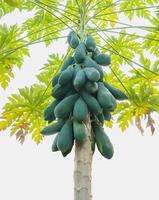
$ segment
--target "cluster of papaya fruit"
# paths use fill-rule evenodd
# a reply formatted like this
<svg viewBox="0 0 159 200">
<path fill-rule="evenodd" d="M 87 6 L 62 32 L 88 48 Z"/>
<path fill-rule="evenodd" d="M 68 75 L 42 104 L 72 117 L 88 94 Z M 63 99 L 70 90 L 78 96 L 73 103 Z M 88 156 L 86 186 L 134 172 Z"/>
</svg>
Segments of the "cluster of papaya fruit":
<svg viewBox="0 0 159 200">
<path fill-rule="evenodd" d="M 48 126 L 40 132 L 44 135 L 51 135 L 57 133 L 52 146 L 52 151 L 56 151 L 60 150 L 64 156 L 71 152 L 75 140 L 81 144 L 85 141 L 87 132 L 86 129 L 86 123 L 88 116 L 91 122 L 91 131 L 92 153 L 95 149 L 95 142 L 97 145 L 98 149 L 103 156 L 109 159 L 113 156 L 113 147 L 108 137 L 105 133 L 103 128 L 104 120 L 111 120 L 111 114 L 115 109 L 117 105 L 116 100 L 122 100 L 127 99 L 127 96 L 121 91 L 115 88 L 103 81 L 103 71 L 101 66 L 106 66 L 110 64 L 111 60 L 109 56 L 105 54 L 101 54 L 97 47 L 94 38 L 88 34 L 84 41 L 81 41 L 79 36 L 75 32 L 71 31 L 68 36 L 68 42 L 71 48 L 75 49 L 74 54 L 68 58 L 63 64 L 59 73 L 53 77 L 52 82 L 53 89 L 52 90 L 52 95 L 55 100 L 48 106 L 44 112 L 44 119 L 50 123 L 56 120 L 56 122 Z"/>
</svg>

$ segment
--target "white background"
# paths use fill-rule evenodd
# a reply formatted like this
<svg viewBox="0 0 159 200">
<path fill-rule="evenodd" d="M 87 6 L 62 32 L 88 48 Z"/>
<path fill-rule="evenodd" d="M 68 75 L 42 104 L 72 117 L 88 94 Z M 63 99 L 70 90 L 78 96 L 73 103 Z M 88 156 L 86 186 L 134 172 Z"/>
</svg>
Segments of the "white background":
<svg viewBox="0 0 159 200">
<path fill-rule="evenodd" d="M 74 150 L 69 156 L 64 158 L 58 153 L 52 153 L 51 148 L 53 137 L 45 137 L 41 144 L 37 146 L 31 139 L 30 135 L 28 136 L 23 146 L 18 143 L 15 138 L 9 136 L 9 131 L 0 132 L 0 199 L 7 200 L 13 199 L 18 200 L 73 200 L 73 172 L 74 168 L 73 164 L 74 156 Z M 110 130 L 106 130 L 115 148 L 115 154 L 112 160 L 107 160 L 104 158 L 96 151 L 94 155 L 92 179 L 93 200 L 118 200 L 159 200 L 159 194 L 158 189 L 159 181 L 159 142 L 158 127 L 153 138 L 149 130 L 145 130 L 145 136 L 141 136 L 136 127 L 130 127 L 125 133 L 121 133 L 117 126 Z M 25 59 L 24 66 L 21 71 L 15 68 L 15 78 L 5 92 L 0 88 L 0 113 L 1 109 L 7 100 L 7 96 L 12 93 L 17 91 L 17 89 L 36 82 L 35 74 L 37 73 L 42 64 L 46 62 L 48 54 L 54 51 L 55 49 L 63 52 L 66 50 L 60 48 L 64 45 L 57 44 L 57 46 L 51 47 L 46 51 L 43 44 L 31 46 L 31 57 Z M 12 17 L 4 18 L 1 23 L 6 22 L 10 24 L 23 21 L 27 16 L 19 17 L 18 13 L 14 13 L 14 18 Z M 156 120 L 156 124 L 158 124 L 159 118 L 157 114 L 154 116 Z"/>
</svg>

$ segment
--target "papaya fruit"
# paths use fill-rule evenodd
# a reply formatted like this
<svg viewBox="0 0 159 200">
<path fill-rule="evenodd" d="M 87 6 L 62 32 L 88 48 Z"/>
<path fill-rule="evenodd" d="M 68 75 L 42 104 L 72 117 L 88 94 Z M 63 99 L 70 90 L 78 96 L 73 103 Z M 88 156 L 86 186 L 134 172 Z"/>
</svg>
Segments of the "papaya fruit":
<svg viewBox="0 0 159 200">
<path fill-rule="evenodd" d="M 111 159 L 114 153 L 114 150 L 112 145 L 108 137 L 105 133 L 103 128 L 99 125 L 94 123 L 92 125 L 93 131 L 95 135 L 95 141 L 97 145 L 97 147 L 99 151 L 105 158 L 110 159 Z"/>
<path fill-rule="evenodd" d="M 69 92 L 67 92 L 67 93 L 64 97 L 64 98 L 69 96 L 72 95 L 77 94 L 77 92 L 73 87 L 72 90 L 71 88 Z"/>
<path fill-rule="evenodd" d="M 77 73 L 73 82 L 74 87 L 77 91 L 81 89 L 84 85 L 86 81 L 86 76 L 84 70 L 79 70 Z"/>
<path fill-rule="evenodd" d="M 52 87 L 54 87 L 58 82 L 58 80 L 61 74 L 61 72 L 57 74 L 53 77 L 52 82 Z"/>
<path fill-rule="evenodd" d="M 57 148 L 63 153 L 65 153 L 70 152 L 73 146 L 74 142 L 73 128 L 72 121 L 68 120 L 67 120 L 61 130 L 58 136 L 57 144 Z"/>
<path fill-rule="evenodd" d="M 73 64 L 74 62 L 74 58 L 71 56 L 69 56 L 63 64 L 61 68 L 61 71 L 63 71 L 67 69 L 68 67 L 69 66 Z"/>
<path fill-rule="evenodd" d="M 104 83 L 105 86 L 111 93 L 115 98 L 115 99 L 120 100 L 125 100 L 129 98 L 125 95 L 127 94 L 125 94 L 120 90 L 116 88 L 115 88 L 109 84 L 108 83 Z"/>
<path fill-rule="evenodd" d="M 58 84 L 55 85 L 52 90 L 52 96 L 57 99 L 62 99 L 67 93 L 68 92 L 73 88 L 72 83 L 68 83 L 62 86 Z"/>
<path fill-rule="evenodd" d="M 74 106 L 75 103 L 79 96 L 78 94 L 74 94 L 66 97 L 61 101 L 60 102 L 55 108 L 54 113 L 57 118 L 63 118 L 68 117 L 73 110 Z"/>
<path fill-rule="evenodd" d="M 46 136 L 48 135 L 52 135 L 60 131 L 64 124 L 65 123 L 64 120 L 61 120 L 57 122 L 49 126 L 48 126 L 41 130 L 41 133 Z"/>
<path fill-rule="evenodd" d="M 111 64 L 111 60 L 109 56 L 106 54 L 100 54 L 96 56 L 95 55 L 94 60 L 100 65 L 106 66 Z"/>
<path fill-rule="evenodd" d="M 60 85 L 64 85 L 68 83 L 70 80 L 71 82 L 74 73 L 74 69 L 72 65 L 70 65 L 67 69 L 62 72 L 58 80 L 58 82 Z"/>
<path fill-rule="evenodd" d="M 100 79 L 100 75 L 98 71 L 94 68 L 85 68 L 84 70 L 87 78 L 88 78 L 89 81 L 93 81 L 94 82 L 99 80 Z"/>
<path fill-rule="evenodd" d="M 106 121 L 110 121 L 111 119 L 111 113 L 109 111 L 105 110 L 103 110 L 103 114 L 104 118 Z"/>
<path fill-rule="evenodd" d="M 74 76 L 73 77 L 75 78 L 78 71 L 82 69 L 80 64 L 74 64 Z"/>
<path fill-rule="evenodd" d="M 98 85 L 97 99 L 99 103 L 102 107 L 104 109 L 106 109 L 110 111 L 110 110 L 113 111 L 115 109 L 116 105 L 113 98 L 114 98 L 107 88 L 106 88 L 102 82 L 99 82 Z"/>
<path fill-rule="evenodd" d="M 81 143 L 84 142 L 84 141 L 86 137 L 86 128 L 84 123 L 82 122 L 78 122 L 74 120 L 73 123 L 73 127 L 74 137 L 77 141 Z"/>
<path fill-rule="evenodd" d="M 86 47 L 88 51 L 94 51 L 96 48 L 96 43 L 94 39 L 91 35 L 87 35 L 85 42 Z"/>
<path fill-rule="evenodd" d="M 57 142 L 59 134 L 59 133 L 55 136 L 52 146 L 52 151 L 54 152 L 59 151 L 58 147 L 57 146 Z"/>
<path fill-rule="evenodd" d="M 102 109 L 100 105 L 96 99 L 96 98 L 84 91 L 81 92 L 82 97 L 87 105 L 89 109 L 89 111 L 96 115 L 100 114 L 102 111 Z"/>
<path fill-rule="evenodd" d="M 104 123 L 104 119 L 105 121 L 103 113 L 101 113 L 96 116 L 99 122 L 103 125 Z"/>
<path fill-rule="evenodd" d="M 98 65 L 98 66 L 95 67 L 95 69 L 99 72 L 100 76 L 100 81 L 103 81 L 104 73 L 102 67 Z"/>
<path fill-rule="evenodd" d="M 83 63 L 85 59 L 86 55 L 86 48 L 84 43 L 82 42 L 80 42 L 80 43 L 76 49 L 75 53 L 74 54 L 74 58 L 76 63 L 79 64 Z"/>
<path fill-rule="evenodd" d="M 73 113 L 73 117 L 75 120 L 80 122 L 85 121 L 88 115 L 88 108 L 86 104 L 82 98 L 80 96 L 76 102 L 74 106 Z"/>
<path fill-rule="evenodd" d="M 95 57 L 101 54 L 98 48 L 96 48 L 92 53 L 92 59 L 94 60 Z"/>
<path fill-rule="evenodd" d="M 55 100 L 45 109 L 44 114 L 44 119 L 50 123 L 51 122 L 55 120 L 56 118 L 54 114 L 54 110 L 57 105 L 59 102 L 56 100 Z"/>
<path fill-rule="evenodd" d="M 76 49 L 79 44 L 79 38 L 76 32 L 72 31 L 71 31 L 68 36 L 68 42 L 71 48 Z"/>
<path fill-rule="evenodd" d="M 98 65 L 90 56 L 86 56 L 84 62 L 84 66 L 89 68 L 89 67 L 93 68 L 97 68 L 98 66 Z"/>
<path fill-rule="evenodd" d="M 96 92 L 97 92 L 98 88 L 98 86 L 97 82 L 93 82 L 87 81 L 85 85 L 85 88 L 87 92 L 92 94 Z"/>
</svg>

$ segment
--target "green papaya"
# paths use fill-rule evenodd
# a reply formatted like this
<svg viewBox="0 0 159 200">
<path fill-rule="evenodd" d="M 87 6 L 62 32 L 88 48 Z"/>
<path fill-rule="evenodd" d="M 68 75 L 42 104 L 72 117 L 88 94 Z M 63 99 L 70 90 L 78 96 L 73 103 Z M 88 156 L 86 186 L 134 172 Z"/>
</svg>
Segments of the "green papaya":
<svg viewBox="0 0 159 200">
<path fill-rule="evenodd" d="M 67 69 L 62 72 L 58 80 L 58 83 L 63 86 L 64 85 L 68 83 L 68 82 L 72 80 L 74 72 L 74 69 L 72 65 L 70 65 Z"/>
<path fill-rule="evenodd" d="M 111 113 L 109 111 L 105 110 L 103 110 L 103 114 L 104 118 L 106 121 L 110 121 L 111 119 Z"/>
<path fill-rule="evenodd" d="M 63 153 L 65 153 L 70 152 L 73 146 L 74 142 L 73 128 L 72 121 L 68 120 L 69 121 L 66 121 L 60 132 L 58 136 L 57 145 L 58 149 Z"/>
<path fill-rule="evenodd" d="M 57 74 L 53 77 L 52 82 L 52 87 L 54 87 L 58 82 L 58 80 L 61 74 L 61 72 Z"/>
<path fill-rule="evenodd" d="M 73 117 L 75 120 L 80 122 L 85 121 L 88 115 L 88 108 L 86 104 L 82 98 L 81 97 L 76 101 L 73 111 Z"/>
<path fill-rule="evenodd" d="M 92 125 L 93 131 L 95 135 L 95 139 L 97 146 L 97 147 L 99 151 L 105 158 L 110 159 L 111 159 L 114 153 L 114 150 L 112 145 L 108 137 L 105 133 L 103 128 L 99 125 L 94 123 Z"/>
<path fill-rule="evenodd" d="M 60 131 L 64 124 L 65 123 L 64 120 L 61 120 L 57 122 L 49 126 L 48 126 L 41 130 L 41 133 L 46 136 L 48 135 L 52 135 Z"/>
<path fill-rule="evenodd" d="M 68 67 L 74 63 L 74 58 L 71 56 L 69 56 L 65 62 L 63 64 L 61 68 L 61 71 L 63 71 L 67 69 Z"/>
<path fill-rule="evenodd" d="M 93 93 L 97 92 L 98 88 L 98 86 L 97 82 L 91 82 L 87 81 L 85 85 L 85 88 L 88 93 Z"/>
<path fill-rule="evenodd" d="M 98 85 L 97 99 L 99 103 L 102 107 L 104 109 L 108 109 L 106 110 L 113 111 L 116 107 L 116 105 L 114 101 L 114 98 L 107 88 L 106 88 L 102 82 L 99 82 Z"/>
<path fill-rule="evenodd" d="M 96 48 L 92 54 L 92 55 L 93 61 L 95 57 L 101 54 L 98 48 Z"/>
<path fill-rule="evenodd" d="M 56 84 L 52 90 L 52 96 L 57 99 L 61 99 L 73 88 L 72 83 L 67 83 L 67 84 L 62 86 L 58 84 Z"/>
<path fill-rule="evenodd" d="M 81 41 L 77 48 L 74 54 L 74 58 L 76 63 L 79 64 L 83 63 L 85 59 L 86 55 L 86 48 L 84 43 L 82 42 Z"/>
<path fill-rule="evenodd" d="M 90 67 L 91 68 L 97 68 L 98 66 L 98 65 L 90 56 L 86 56 L 84 62 L 84 66 L 88 68 Z"/>
<path fill-rule="evenodd" d="M 79 96 L 78 94 L 74 94 L 69 96 L 68 96 L 63 99 L 55 108 L 54 112 L 56 117 L 59 118 L 61 118 L 68 117 L 73 110 L 75 103 Z"/>
<path fill-rule="evenodd" d="M 104 124 L 104 119 L 105 121 L 103 113 L 101 113 L 96 116 L 98 120 L 101 124 Z"/>
<path fill-rule="evenodd" d="M 77 72 L 81 70 L 82 68 L 81 69 L 81 64 L 74 64 L 74 79 L 76 76 Z"/>
<path fill-rule="evenodd" d="M 82 96 L 82 97 L 86 103 L 90 111 L 91 112 L 96 115 L 100 114 L 102 112 L 102 108 L 101 107 L 96 99 L 96 98 L 84 91 L 83 90 L 81 94 Z"/>
<path fill-rule="evenodd" d="M 95 69 L 99 72 L 100 76 L 100 81 L 103 81 L 104 73 L 102 67 L 98 65 L 98 66 L 95 67 Z"/>
<path fill-rule="evenodd" d="M 94 68 L 85 68 L 84 70 L 87 78 L 88 78 L 89 81 L 94 81 L 92 82 L 97 81 L 100 79 L 100 75 L 98 71 Z"/>
<path fill-rule="evenodd" d="M 50 123 L 51 122 L 55 120 L 56 118 L 54 114 L 54 110 L 57 105 L 59 102 L 56 100 L 55 100 L 45 109 L 44 114 L 44 119 Z"/>
<path fill-rule="evenodd" d="M 54 152 L 59 151 L 58 146 L 57 148 L 57 144 L 59 133 L 55 136 L 52 146 L 52 151 Z"/>
<path fill-rule="evenodd" d="M 79 38 L 76 32 L 72 31 L 71 31 L 68 36 L 68 42 L 71 48 L 76 49 L 79 44 Z"/>
<path fill-rule="evenodd" d="M 109 56 L 106 54 L 100 54 L 96 56 L 95 55 L 94 60 L 100 65 L 106 66 L 111 64 L 111 60 Z"/>
<path fill-rule="evenodd" d="M 84 142 L 84 141 L 86 137 L 86 128 L 84 123 L 82 122 L 78 122 L 74 120 L 73 123 L 73 127 L 74 137 L 77 141 L 81 143 Z"/>
<path fill-rule="evenodd" d="M 86 47 L 88 51 L 94 51 L 96 48 L 96 43 L 94 39 L 91 35 L 87 35 L 85 42 Z"/>
<path fill-rule="evenodd" d="M 115 88 L 107 83 L 104 83 L 105 86 L 111 93 L 115 98 L 115 99 L 120 100 L 125 100 L 129 98 L 120 90 L 116 88 Z"/>
<path fill-rule="evenodd" d="M 73 82 L 74 87 L 77 91 L 81 89 L 84 85 L 86 81 L 86 76 L 84 70 L 79 70 L 77 73 Z"/>
</svg>

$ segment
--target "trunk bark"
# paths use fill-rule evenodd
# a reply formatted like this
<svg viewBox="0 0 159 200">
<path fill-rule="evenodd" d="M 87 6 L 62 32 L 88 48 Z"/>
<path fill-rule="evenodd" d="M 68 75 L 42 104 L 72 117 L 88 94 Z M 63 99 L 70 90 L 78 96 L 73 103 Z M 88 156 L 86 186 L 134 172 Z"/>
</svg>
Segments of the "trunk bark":
<svg viewBox="0 0 159 200">
<path fill-rule="evenodd" d="M 75 161 L 74 178 L 74 200 L 92 200 L 91 185 L 91 181 L 92 163 L 92 155 L 93 155 L 91 147 L 91 127 L 90 120 L 88 119 L 85 124 L 86 126 L 87 135 L 86 139 L 83 144 L 78 144 L 80 143 L 76 142 L 75 147 L 75 156 L 74 163 Z"/>
</svg>

